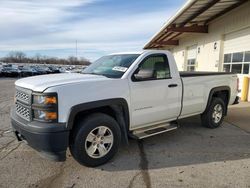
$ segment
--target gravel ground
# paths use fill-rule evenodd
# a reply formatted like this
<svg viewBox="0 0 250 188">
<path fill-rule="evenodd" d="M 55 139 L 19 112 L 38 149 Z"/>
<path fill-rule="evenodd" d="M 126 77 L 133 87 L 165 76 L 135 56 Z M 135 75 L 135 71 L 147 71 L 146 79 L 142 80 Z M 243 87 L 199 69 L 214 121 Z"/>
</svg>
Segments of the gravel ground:
<svg viewBox="0 0 250 188">
<path fill-rule="evenodd" d="M 232 125 L 226 121 L 223 126 L 217 129 L 208 129 L 201 126 L 199 118 L 195 117 L 187 119 L 181 121 L 181 126 L 178 130 L 145 139 L 142 141 L 130 140 L 130 145 L 126 147 L 123 146 L 113 160 L 107 164 L 96 168 L 89 168 L 79 165 L 71 156 L 68 151 L 67 162 L 54 162 L 42 158 L 32 149 L 23 143 L 18 143 L 12 135 L 4 132 L 10 129 L 10 124 L 9 113 L 10 107 L 13 102 L 14 88 L 14 79 L 0 79 L 0 187 L 91 187 L 126 187 L 130 188 L 135 187 L 145 187 L 149 188 L 154 187 L 245 187 L 250 188 L 250 134 L 243 129 L 235 126 L 237 122 Z"/>
</svg>

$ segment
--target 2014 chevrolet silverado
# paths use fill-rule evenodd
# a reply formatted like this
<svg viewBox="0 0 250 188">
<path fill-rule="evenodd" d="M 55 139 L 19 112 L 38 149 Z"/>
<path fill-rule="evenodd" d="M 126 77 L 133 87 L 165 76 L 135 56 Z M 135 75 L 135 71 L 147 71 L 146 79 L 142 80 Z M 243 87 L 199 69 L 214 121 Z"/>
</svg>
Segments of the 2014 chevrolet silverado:
<svg viewBox="0 0 250 188">
<path fill-rule="evenodd" d="M 219 72 L 178 72 L 174 58 L 170 52 L 157 50 L 147 50 L 139 53 L 126 53 L 112 54 L 101 58 L 92 64 L 81 73 L 72 73 L 38 76 L 17 80 L 15 84 L 16 88 L 15 103 L 11 112 L 12 128 L 18 140 L 24 140 L 32 147 L 52 159 L 62 161 L 66 159 L 66 151 L 68 146 L 73 156 L 79 163 L 89 166 L 97 166 L 105 163 L 113 157 L 117 151 L 121 142 L 128 143 L 128 137 L 140 139 L 179 128 L 177 121 L 183 118 L 200 114 L 203 125 L 210 128 L 216 128 L 220 126 L 227 111 L 228 105 L 237 103 L 237 75 Z"/>
</svg>

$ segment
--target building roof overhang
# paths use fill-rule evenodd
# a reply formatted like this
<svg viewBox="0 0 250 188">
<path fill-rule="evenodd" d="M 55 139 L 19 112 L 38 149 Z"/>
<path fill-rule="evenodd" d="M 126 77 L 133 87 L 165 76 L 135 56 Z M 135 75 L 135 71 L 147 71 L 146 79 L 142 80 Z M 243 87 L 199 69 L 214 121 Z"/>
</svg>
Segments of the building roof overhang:
<svg viewBox="0 0 250 188">
<path fill-rule="evenodd" d="M 156 49 L 164 47 L 170 48 L 174 46 L 179 45 L 179 38 L 185 33 L 208 33 L 208 25 L 214 20 L 239 6 L 248 1 L 249 0 L 188 0 L 180 10 L 171 18 L 164 25 L 158 33 L 156 33 L 144 47 L 144 49 Z"/>
</svg>

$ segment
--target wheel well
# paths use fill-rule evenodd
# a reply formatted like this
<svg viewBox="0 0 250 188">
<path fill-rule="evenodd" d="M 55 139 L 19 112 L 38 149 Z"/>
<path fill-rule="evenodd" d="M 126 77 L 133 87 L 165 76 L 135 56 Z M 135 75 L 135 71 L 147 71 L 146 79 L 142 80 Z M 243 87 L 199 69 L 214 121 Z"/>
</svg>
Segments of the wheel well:
<svg viewBox="0 0 250 188">
<path fill-rule="evenodd" d="M 103 106 L 105 107 L 99 107 L 91 109 L 84 110 L 79 112 L 76 114 L 75 115 L 72 121 L 72 124 L 70 128 L 70 130 L 71 128 L 69 137 L 69 139 L 71 143 L 74 139 L 73 138 L 75 134 L 75 130 L 77 130 L 77 123 L 89 115 L 95 113 L 103 113 L 108 115 L 114 118 L 115 120 L 115 113 L 112 108 L 108 106 Z"/>
<path fill-rule="evenodd" d="M 112 117 L 117 121 L 116 114 L 116 112 L 109 106 L 105 106 L 103 107 L 99 107 L 95 108 L 82 111 L 77 113 L 77 115 L 76 115 L 74 120 L 73 125 L 78 121 L 87 116 L 94 113 L 103 113 L 108 115 Z"/>
<path fill-rule="evenodd" d="M 210 91 L 208 98 L 207 105 L 204 112 L 203 113 L 207 112 L 208 109 L 209 111 L 209 107 L 213 98 L 217 97 L 222 99 L 225 103 L 226 110 L 225 111 L 225 115 L 227 115 L 228 103 L 229 103 L 230 95 L 230 88 L 227 86 L 222 86 L 214 88 Z"/>
<path fill-rule="evenodd" d="M 229 91 L 227 90 L 220 90 L 222 91 L 217 91 L 213 93 L 212 98 L 213 98 L 215 97 L 220 98 L 224 101 L 226 106 L 228 105 L 229 99 Z"/>
<path fill-rule="evenodd" d="M 126 144 L 128 144 L 128 125 L 129 127 L 128 123 L 129 123 L 127 119 L 126 118 L 126 113 L 124 112 L 126 109 L 119 105 L 113 105 L 111 106 L 105 106 L 88 109 L 81 111 L 76 114 L 75 115 L 71 125 L 72 125 L 71 128 L 70 140 L 74 133 L 75 127 L 75 126 L 79 120 L 80 121 L 85 117 L 91 114 L 96 113 L 102 113 L 110 116 L 114 118 L 117 122 L 120 127 L 121 132 L 122 136 L 122 141 Z"/>
<path fill-rule="evenodd" d="M 129 126 L 129 112 L 128 105 L 126 100 L 122 98 L 115 98 L 113 99 L 108 99 L 84 103 L 73 106 L 70 110 L 69 117 L 68 115 L 67 125 L 66 125 L 68 129 L 72 129 L 77 120 L 78 120 L 83 117 L 92 113 L 103 113 L 108 115 L 112 117 L 126 128 L 130 127 Z"/>
<path fill-rule="evenodd" d="M 213 93 L 212 98 L 216 97 L 219 98 L 220 98 L 224 101 L 225 105 L 225 115 L 227 115 L 228 107 L 229 100 L 230 96 L 230 94 L 228 90 L 219 90 L 221 91 L 217 91 Z"/>
</svg>

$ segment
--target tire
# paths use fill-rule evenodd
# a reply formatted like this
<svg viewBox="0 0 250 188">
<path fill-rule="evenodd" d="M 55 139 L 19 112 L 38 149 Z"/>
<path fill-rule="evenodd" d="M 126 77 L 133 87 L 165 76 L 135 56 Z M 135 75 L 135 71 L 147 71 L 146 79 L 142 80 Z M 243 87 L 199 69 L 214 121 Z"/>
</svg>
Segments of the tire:
<svg viewBox="0 0 250 188">
<path fill-rule="evenodd" d="M 202 125 L 209 128 L 215 128 L 219 127 L 222 123 L 225 115 L 226 107 L 225 102 L 220 98 L 214 97 L 211 102 L 207 110 L 201 115 Z M 221 111 L 219 110 L 221 107 Z"/>
<path fill-rule="evenodd" d="M 121 140 L 121 133 L 120 128 L 117 122 L 111 117 L 105 114 L 99 113 L 95 113 L 78 122 L 76 126 L 73 130 L 70 140 L 70 151 L 75 160 L 76 160 L 81 164 L 86 166 L 93 167 L 101 165 L 109 161 L 117 153 Z M 103 135 L 102 132 L 106 132 Z"/>
</svg>

